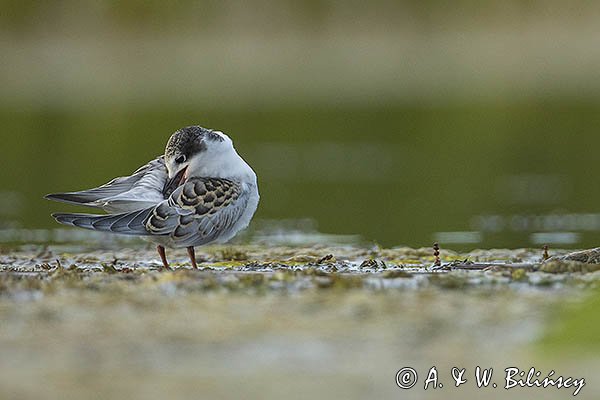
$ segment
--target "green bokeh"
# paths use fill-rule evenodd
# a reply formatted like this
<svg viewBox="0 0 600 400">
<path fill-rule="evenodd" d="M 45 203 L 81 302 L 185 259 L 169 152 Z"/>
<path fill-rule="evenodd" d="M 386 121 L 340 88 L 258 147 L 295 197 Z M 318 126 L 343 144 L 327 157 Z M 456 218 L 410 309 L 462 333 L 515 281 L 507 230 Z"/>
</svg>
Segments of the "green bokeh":
<svg viewBox="0 0 600 400">
<path fill-rule="evenodd" d="M 456 105 L 439 106 L 390 104 L 377 107 L 291 107 L 197 111 L 183 108 L 153 107 L 122 109 L 98 109 L 91 112 L 71 112 L 56 110 L 0 113 L 0 123 L 7 134 L 4 138 L 5 190 L 23 193 L 21 212 L 12 217 L 25 227 L 51 227 L 50 211 L 69 208 L 44 201 L 41 197 L 48 192 L 82 189 L 104 183 L 113 177 L 130 173 L 143 163 L 161 153 L 167 138 L 178 127 L 196 123 L 223 130 L 231 135 L 239 151 L 257 171 L 262 196 L 257 218 L 314 218 L 323 232 L 359 235 L 386 245 L 408 244 L 412 246 L 429 245 L 435 231 L 472 230 L 472 217 L 481 214 L 547 213 L 561 210 L 571 212 L 596 212 L 600 190 L 590 175 L 597 163 L 596 150 L 600 143 L 600 116 L 597 102 L 532 102 L 512 104 Z M 542 198 L 525 204 L 513 201 L 513 193 L 504 193 L 502 183 L 506 176 L 525 174 L 559 176 L 560 196 L 547 202 Z M 528 246 L 527 234 L 504 231 L 484 236 L 487 246 Z M 583 245 L 592 245 L 597 238 L 593 232 L 585 234 Z"/>
</svg>

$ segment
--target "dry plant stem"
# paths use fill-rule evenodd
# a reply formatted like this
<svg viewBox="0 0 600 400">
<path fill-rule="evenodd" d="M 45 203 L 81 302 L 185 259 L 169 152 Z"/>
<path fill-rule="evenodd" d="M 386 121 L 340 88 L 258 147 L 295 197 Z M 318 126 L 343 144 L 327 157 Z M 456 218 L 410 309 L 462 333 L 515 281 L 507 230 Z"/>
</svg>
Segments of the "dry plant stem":
<svg viewBox="0 0 600 400">
<path fill-rule="evenodd" d="M 439 257 L 440 254 L 439 249 L 439 245 L 436 241 L 433 245 L 433 250 L 434 250 L 433 254 L 435 258 L 434 265 L 437 267 L 441 266 L 441 261 Z"/>
<path fill-rule="evenodd" d="M 548 251 L 549 247 L 548 245 L 544 245 L 543 248 L 544 251 L 543 256 L 543 260 L 545 261 L 549 259 L 550 257 Z"/>
</svg>

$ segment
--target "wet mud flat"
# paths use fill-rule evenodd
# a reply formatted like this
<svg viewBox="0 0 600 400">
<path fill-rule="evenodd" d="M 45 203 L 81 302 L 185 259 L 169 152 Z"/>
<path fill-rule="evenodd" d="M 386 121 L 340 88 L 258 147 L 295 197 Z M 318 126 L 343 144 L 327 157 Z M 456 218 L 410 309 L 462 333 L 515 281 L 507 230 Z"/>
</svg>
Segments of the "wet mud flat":
<svg viewBox="0 0 600 400">
<path fill-rule="evenodd" d="M 0 399 L 46 398 L 315 398 L 348 397 L 459 398 L 480 392 L 472 386 L 440 392 L 423 391 L 421 385 L 410 391 L 403 391 L 394 384 L 395 372 L 408 365 L 422 372 L 435 364 L 450 388 L 449 368 L 456 365 L 471 369 L 478 365 L 500 369 L 513 365 L 576 373 L 598 369 L 598 358 L 581 355 L 559 363 L 539 344 L 553 327 L 560 308 L 585 303 L 600 281 L 600 264 L 595 250 L 573 254 L 565 250 L 552 250 L 548 261 L 540 250 L 477 250 L 464 254 L 441 250 L 441 266 L 435 269 L 432 249 L 350 246 L 270 247 L 255 245 L 198 248 L 199 270 L 192 270 L 184 250 L 170 253 L 173 271 L 160 271 L 158 256 L 151 247 L 142 245 L 99 250 L 81 245 L 3 247 L 0 251 Z M 544 398 L 565 398 L 572 394 L 566 390 L 543 390 Z M 510 396 L 531 397 L 533 389 L 515 389 Z M 578 397 L 598 394 L 599 388 L 588 385 Z M 506 390 L 485 392 L 489 398 L 506 398 Z"/>
</svg>

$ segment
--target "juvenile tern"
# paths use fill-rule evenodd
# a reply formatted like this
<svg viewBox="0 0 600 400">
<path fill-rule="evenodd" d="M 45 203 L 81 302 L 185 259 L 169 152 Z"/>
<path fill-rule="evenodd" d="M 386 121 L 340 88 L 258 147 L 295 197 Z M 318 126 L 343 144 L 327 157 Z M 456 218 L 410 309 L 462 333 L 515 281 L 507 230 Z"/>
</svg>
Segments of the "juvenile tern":
<svg viewBox="0 0 600 400">
<path fill-rule="evenodd" d="M 50 194 L 45 197 L 51 200 L 103 209 L 107 214 L 56 213 L 52 215 L 59 223 L 93 230 L 141 236 L 155 242 L 164 268 L 170 268 L 165 253 L 165 247 L 181 248 L 186 247 L 193 267 L 197 268 L 194 247 L 210 243 L 224 243 L 248 226 L 258 206 L 259 196 L 256 175 L 252 169 L 237 153 L 230 138 L 225 133 L 196 126 L 190 126 L 177 130 L 167 142 L 165 153 L 138 169 L 130 176 L 117 178 L 99 187 L 82 191 Z"/>
</svg>

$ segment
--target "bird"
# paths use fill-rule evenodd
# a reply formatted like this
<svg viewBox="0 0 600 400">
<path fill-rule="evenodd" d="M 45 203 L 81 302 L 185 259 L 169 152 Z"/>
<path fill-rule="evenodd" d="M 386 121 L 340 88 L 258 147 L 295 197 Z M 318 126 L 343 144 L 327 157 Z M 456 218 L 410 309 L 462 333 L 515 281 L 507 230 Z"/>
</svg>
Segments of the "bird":
<svg viewBox="0 0 600 400">
<path fill-rule="evenodd" d="M 147 163 L 128 176 L 116 178 L 99 187 L 80 191 L 49 194 L 44 197 L 50 200 L 102 209 L 107 214 L 63 213 L 51 214 L 61 224 L 93 230 L 140 236 L 157 244 L 157 250 L 162 263 L 161 269 L 170 269 L 165 248 L 186 248 L 193 268 L 197 267 L 194 247 L 212 243 L 225 243 L 248 226 L 258 206 L 259 197 L 256 173 L 237 152 L 230 137 L 222 132 L 195 125 L 179 129 L 172 134 L 167 142 L 164 153 Z"/>
</svg>

